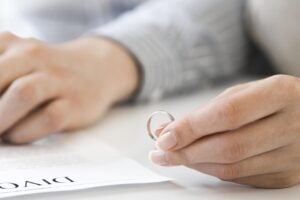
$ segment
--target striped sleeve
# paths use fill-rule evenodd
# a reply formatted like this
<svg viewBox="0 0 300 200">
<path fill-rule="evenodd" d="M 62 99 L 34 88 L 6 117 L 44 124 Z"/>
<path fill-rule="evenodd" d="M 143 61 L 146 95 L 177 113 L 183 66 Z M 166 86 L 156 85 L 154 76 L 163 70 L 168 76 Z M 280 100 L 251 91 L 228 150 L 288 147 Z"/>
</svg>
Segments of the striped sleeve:
<svg viewBox="0 0 300 200">
<path fill-rule="evenodd" d="M 238 72 L 244 61 L 245 57 L 246 41 L 243 29 L 243 0 L 160 0 L 153 0 L 145 3 L 134 10 L 124 14 L 116 20 L 98 28 L 93 33 L 107 37 L 119 42 L 129 50 L 138 60 L 141 65 L 142 73 L 142 83 L 140 92 L 137 98 L 139 100 L 153 100 L 165 96 L 185 92 L 197 88 L 201 88 L 222 77 L 228 77 Z"/>
</svg>

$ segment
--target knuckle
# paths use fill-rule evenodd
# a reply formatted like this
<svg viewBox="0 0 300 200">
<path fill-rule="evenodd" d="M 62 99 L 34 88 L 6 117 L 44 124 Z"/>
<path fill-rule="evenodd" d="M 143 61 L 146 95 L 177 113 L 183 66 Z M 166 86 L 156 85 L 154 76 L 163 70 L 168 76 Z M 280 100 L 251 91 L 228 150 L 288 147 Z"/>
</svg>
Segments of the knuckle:
<svg viewBox="0 0 300 200">
<path fill-rule="evenodd" d="M 28 44 L 24 46 L 23 53 L 22 51 L 23 55 L 24 55 L 28 57 L 37 57 L 42 55 L 46 52 L 46 48 L 47 49 L 45 45 L 39 42 L 34 41 L 30 41 L 29 43 L 28 41 Z"/>
<path fill-rule="evenodd" d="M 180 128 L 181 132 L 185 132 L 189 133 L 189 136 L 191 140 L 197 139 L 198 137 L 197 130 L 195 130 L 194 125 L 194 119 L 192 115 L 187 115 L 183 120 L 183 124 Z M 183 134 L 179 134 L 177 135 L 181 135 Z"/>
<path fill-rule="evenodd" d="M 287 92 L 294 91 L 296 88 L 297 84 L 299 80 L 296 77 L 288 75 L 275 75 L 271 77 L 270 78 L 271 82 L 274 86 L 275 87 L 280 88 L 280 91 Z"/>
<path fill-rule="evenodd" d="M 238 128 L 239 124 L 239 113 L 236 101 L 230 100 L 231 101 L 227 101 L 220 104 L 220 108 L 218 109 L 217 110 L 217 118 L 221 120 L 222 124 L 223 122 L 225 127 L 227 129 L 235 130 L 234 129 Z"/>
<path fill-rule="evenodd" d="M 225 181 L 229 181 L 239 178 L 240 174 L 240 170 L 238 166 L 237 168 L 238 165 L 223 165 L 225 166 L 221 166 L 217 173 L 217 177 L 220 179 Z"/>
<path fill-rule="evenodd" d="M 12 86 L 11 90 L 13 95 L 22 102 L 26 104 L 29 104 L 35 101 L 38 97 L 37 89 L 35 84 L 29 81 L 17 80 L 12 84 L 11 88 Z"/>
<path fill-rule="evenodd" d="M 51 128 L 56 130 L 58 131 L 63 128 L 64 124 L 64 116 L 62 112 L 62 106 L 61 108 L 60 104 L 50 104 L 46 109 L 45 111 L 47 119 L 47 123 Z"/>
<path fill-rule="evenodd" d="M 0 34 L 0 40 L 3 41 L 11 41 L 17 38 L 13 33 L 9 32 L 4 32 Z"/>
<path fill-rule="evenodd" d="M 223 141 L 223 144 L 221 144 L 221 148 L 222 160 L 224 163 L 234 163 L 239 161 L 242 160 L 245 154 L 245 149 L 243 145 L 236 141 L 227 139 Z"/>
</svg>

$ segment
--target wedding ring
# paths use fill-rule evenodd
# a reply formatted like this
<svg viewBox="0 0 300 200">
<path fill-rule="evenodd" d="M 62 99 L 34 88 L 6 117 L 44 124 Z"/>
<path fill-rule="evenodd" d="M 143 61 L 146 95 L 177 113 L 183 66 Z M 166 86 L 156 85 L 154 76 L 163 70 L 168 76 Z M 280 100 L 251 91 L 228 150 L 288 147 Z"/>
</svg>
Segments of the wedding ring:
<svg viewBox="0 0 300 200">
<path fill-rule="evenodd" d="M 152 140 L 153 138 L 154 142 L 157 138 L 157 137 L 152 131 L 151 126 L 152 120 L 155 116 L 160 115 L 164 115 L 168 117 L 171 123 L 172 122 L 176 119 L 169 113 L 169 112 L 161 110 L 160 110 L 153 112 L 149 117 L 147 123 L 147 128 L 148 134 Z"/>
</svg>

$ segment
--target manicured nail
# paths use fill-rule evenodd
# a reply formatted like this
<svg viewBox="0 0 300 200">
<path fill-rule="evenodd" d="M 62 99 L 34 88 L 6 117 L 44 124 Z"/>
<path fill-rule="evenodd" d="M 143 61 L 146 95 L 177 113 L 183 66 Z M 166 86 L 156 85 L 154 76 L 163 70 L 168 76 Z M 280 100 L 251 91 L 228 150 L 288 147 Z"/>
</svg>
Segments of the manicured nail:
<svg viewBox="0 0 300 200">
<path fill-rule="evenodd" d="M 159 137 L 156 143 L 156 146 L 161 149 L 164 150 L 168 150 L 176 146 L 177 144 L 177 140 L 175 134 L 171 132 L 168 132 L 164 134 Z"/>
<path fill-rule="evenodd" d="M 169 163 L 164 152 L 160 151 L 151 151 L 149 155 L 151 161 L 156 164 L 163 166 L 168 166 L 169 164 Z"/>
<path fill-rule="evenodd" d="M 161 127 L 157 128 L 154 134 L 156 137 L 157 139 L 159 137 L 161 132 L 165 127 Z"/>
</svg>

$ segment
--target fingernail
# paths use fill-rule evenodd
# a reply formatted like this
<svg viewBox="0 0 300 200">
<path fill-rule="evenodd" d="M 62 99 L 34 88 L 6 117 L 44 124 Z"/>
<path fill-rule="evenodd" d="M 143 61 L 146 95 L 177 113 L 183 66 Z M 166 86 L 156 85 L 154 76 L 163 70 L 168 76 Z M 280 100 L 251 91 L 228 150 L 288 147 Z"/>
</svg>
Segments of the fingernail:
<svg viewBox="0 0 300 200">
<path fill-rule="evenodd" d="M 164 128 L 165 127 L 161 127 L 157 128 L 154 134 L 155 134 L 156 138 L 158 138 L 159 137 L 161 132 Z"/>
<path fill-rule="evenodd" d="M 176 146 L 177 142 L 177 140 L 175 134 L 171 132 L 168 132 L 164 134 L 159 137 L 156 143 L 157 147 L 158 147 L 163 150 L 168 150 Z"/>
<path fill-rule="evenodd" d="M 163 166 L 168 166 L 169 164 L 169 163 L 164 152 L 160 151 L 151 151 L 149 155 L 151 161 L 156 164 Z"/>
</svg>

